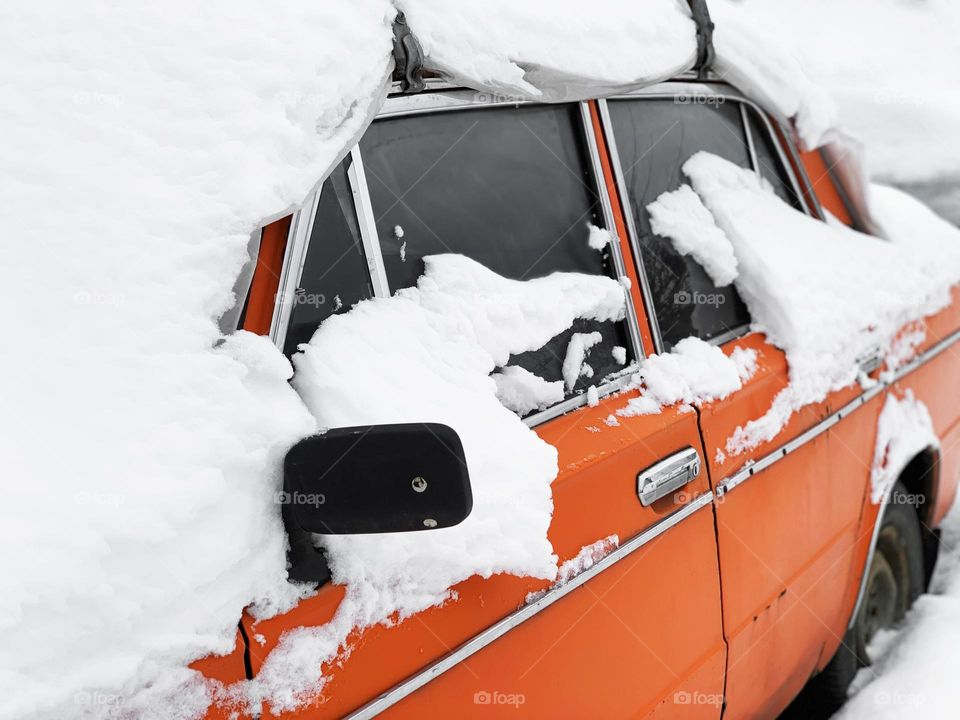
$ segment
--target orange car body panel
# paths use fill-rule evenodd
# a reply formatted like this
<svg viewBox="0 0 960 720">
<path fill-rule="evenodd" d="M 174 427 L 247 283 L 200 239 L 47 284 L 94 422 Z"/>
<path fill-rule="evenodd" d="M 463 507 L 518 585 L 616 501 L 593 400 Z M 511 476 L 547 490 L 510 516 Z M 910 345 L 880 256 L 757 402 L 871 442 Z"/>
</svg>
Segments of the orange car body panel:
<svg viewBox="0 0 960 720">
<path fill-rule="evenodd" d="M 524 696 L 524 708 L 558 717 L 580 715 L 605 702 L 630 716 L 653 712 L 662 697 L 681 691 L 722 695 L 724 644 L 720 629 L 719 583 L 712 516 L 705 507 L 686 520 L 392 708 L 386 716 L 419 716 L 428 708 L 467 714 L 485 708 L 474 705 L 474 693 L 493 691 Z M 625 395 L 565 415 L 536 428 L 539 435 L 558 448 L 560 472 L 553 485 L 554 514 L 549 537 L 561 561 L 576 556 L 580 549 L 612 534 L 627 541 L 674 509 L 670 500 L 643 509 L 636 499 L 636 472 L 697 440 L 696 414 L 675 409 L 659 415 L 622 418 L 618 427 L 604 426 L 604 419 L 626 403 Z M 546 581 L 500 575 L 485 579 L 475 576 L 454 587 L 458 599 L 418 614 L 391 627 L 375 626 L 353 634 L 348 660 L 323 668 L 330 681 L 311 707 L 310 718 L 340 717 L 435 661 L 524 604 L 527 594 L 550 587 Z M 335 611 L 344 590 L 329 584 L 288 614 L 249 625 L 248 637 L 263 636 L 251 654 L 255 673 L 287 629 L 323 624 Z M 623 683 L 643 677 L 645 682 L 629 697 L 618 692 Z M 692 496 L 709 490 L 705 474 L 685 490 Z M 590 682 L 598 697 L 582 694 L 572 682 Z M 718 708 L 700 708 L 703 717 L 719 717 Z M 618 654 L 607 652 L 618 637 Z M 673 589 L 680 584 L 689 591 L 679 595 Z M 636 638 L 628 645 L 622 642 L 624 635 Z"/>
<path fill-rule="evenodd" d="M 944 446 L 932 520 L 938 523 L 953 501 L 960 472 L 960 430 L 955 398 L 960 397 L 960 354 L 954 349 L 937 357 L 855 411 L 852 415 L 692 515 L 577 589 L 390 707 L 383 716 L 401 718 L 452 714 L 469 717 L 517 716 L 517 706 L 475 703 L 477 692 L 521 696 L 523 715 L 549 717 L 775 717 L 836 651 L 852 614 L 879 510 L 870 500 L 870 474 L 879 414 L 888 391 L 901 395 L 908 387 L 927 405 Z M 637 500 L 636 473 L 688 445 L 700 451 L 705 469 L 682 493 L 687 499 L 717 488 L 725 478 L 802 434 L 861 394 L 858 385 L 833 393 L 823 402 L 800 409 L 773 440 L 738 456 L 718 456 L 737 427 L 764 414 L 789 379 L 785 355 L 755 332 L 725 345 L 727 354 L 737 347 L 757 350 L 758 370 L 736 394 L 703 407 L 698 414 L 676 406 L 656 415 L 622 418 L 612 428 L 603 421 L 625 405 L 630 393 L 609 397 L 538 426 L 535 431 L 559 452 L 559 475 L 553 484 L 554 514 L 548 535 L 561 561 L 574 557 L 583 547 L 615 533 L 624 543 L 679 507 L 676 495 L 643 508 Z M 335 718 L 347 714 L 424 669 L 523 605 L 528 593 L 549 588 L 547 581 L 499 575 L 486 579 L 474 576 L 454 587 L 454 599 L 399 622 L 353 631 L 346 652 L 317 671 L 328 679 L 321 692 L 300 709 L 279 717 Z M 251 671 L 256 675 L 288 631 L 321 626 L 335 615 L 345 588 L 329 583 L 289 612 L 260 622 L 244 614 Z M 275 254 L 289 227 L 289 218 L 266 228 L 244 328 L 267 333 L 279 268 Z M 644 347 L 653 347 L 651 329 L 611 167 L 595 103 L 589 105 L 625 260 Z M 849 225 L 850 216 L 819 152 L 799 154 L 819 203 Z M 960 290 L 955 290 L 952 305 L 925 322 L 924 350 L 960 329 Z M 243 665 L 236 652 L 222 658 L 199 661 L 193 665 L 210 677 L 229 682 Z M 210 719 L 227 715 L 227 706 L 211 709 Z"/>
</svg>

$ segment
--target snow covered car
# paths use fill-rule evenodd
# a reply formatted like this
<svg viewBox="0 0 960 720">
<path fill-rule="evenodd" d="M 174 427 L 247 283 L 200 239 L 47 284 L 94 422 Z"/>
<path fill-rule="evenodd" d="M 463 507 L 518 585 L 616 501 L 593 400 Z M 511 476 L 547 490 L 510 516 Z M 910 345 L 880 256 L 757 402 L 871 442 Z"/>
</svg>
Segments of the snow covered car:
<svg viewBox="0 0 960 720">
<path fill-rule="evenodd" d="M 882 234 L 946 232 L 937 221 L 897 194 L 866 188 L 851 157 L 837 144 L 801 151 L 793 122 L 703 69 L 642 88 L 575 102 L 537 103 L 427 79 L 421 92 L 411 94 L 401 78 L 362 138 L 298 212 L 266 226 L 236 327 L 268 336 L 294 362 L 298 391 L 330 406 L 329 427 L 340 427 L 336 407 L 371 403 L 368 388 L 396 387 L 395 407 L 298 445 L 288 457 L 282 502 L 291 543 L 291 577 L 318 588 L 290 611 L 267 619 L 244 615 L 234 654 L 193 664 L 212 679 L 261 681 L 268 711 L 284 718 L 521 714 L 533 717 L 776 717 L 805 689 L 820 711 L 840 703 L 876 632 L 897 622 L 925 587 L 937 556 L 939 523 L 954 499 L 960 470 L 960 368 L 953 345 L 960 337 L 960 303 L 952 288 L 921 318 L 901 308 L 906 285 L 888 285 L 898 273 L 920 277 Z M 418 326 L 362 300 L 392 298 L 430 308 L 454 301 L 491 337 L 509 327 L 512 315 L 494 308 L 544 300 L 533 319 L 548 324 L 552 308 L 574 320 L 531 350 L 510 344 L 493 377 L 500 402 L 557 452 L 548 540 L 562 564 L 554 578 L 505 570 L 485 558 L 486 544 L 441 534 L 468 516 L 494 524 L 489 543 L 527 521 L 542 498 L 534 493 L 499 505 L 467 480 L 486 461 L 466 436 L 449 431 L 442 392 L 418 387 L 426 365 L 436 375 L 465 368 L 430 364 L 449 326 Z M 419 588 L 427 600 L 401 598 L 409 575 L 395 575 L 371 597 L 357 598 L 345 580 L 378 564 L 419 562 L 390 545 L 430 536 L 477 561 L 477 569 L 452 587 Z M 850 306 L 872 289 L 885 297 L 895 332 L 867 337 L 854 367 L 835 368 L 836 348 L 851 332 Z M 303 689 L 290 684 L 290 666 L 322 665 L 323 682 Z M 529 283 L 559 273 L 603 278 L 607 285 Z M 809 391 L 804 361 L 829 383 Z M 354 359 L 354 381 L 328 370 Z M 431 570 L 445 577 L 443 548 L 437 546 Z M 621 288 L 626 305 L 607 307 L 611 287 Z M 344 547 L 368 564 L 359 570 L 342 559 Z M 487 417 L 479 404 L 448 412 Z M 725 252 L 721 236 L 736 245 L 738 267 Z M 238 711 L 226 697 L 210 716 Z M 877 268 L 855 260 L 875 251 Z M 506 440 L 498 450 L 510 461 L 514 449 Z M 328 536 L 318 550 L 309 533 Z"/>
</svg>

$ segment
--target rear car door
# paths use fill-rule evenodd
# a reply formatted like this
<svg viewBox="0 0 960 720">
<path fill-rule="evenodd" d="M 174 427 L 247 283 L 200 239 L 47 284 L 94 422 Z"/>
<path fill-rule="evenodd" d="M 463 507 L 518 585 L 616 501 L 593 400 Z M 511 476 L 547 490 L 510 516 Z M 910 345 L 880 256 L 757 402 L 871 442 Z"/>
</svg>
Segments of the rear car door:
<svg viewBox="0 0 960 720">
<path fill-rule="evenodd" d="M 657 415 L 617 418 L 631 366 L 644 352 L 637 315 L 642 310 L 641 287 L 616 200 L 606 192 L 613 184 L 589 104 L 519 105 L 500 102 L 472 92 L 450 91 L 390 99 L 380 117 L 293 224 L 281 284 L 283 300 L 270 329 L 277 343 L 292 355 L 323 319 L 365 298 L 387 295 L 417 282 L 426 255 L 449 252 L 466 254 L 506 277 L 523 280 L 567 270 L 626 278 L 629 312 L 623 324 L 581 322 L 539 350 L 509 360 L 549 380 L 559 380 L 571 333 L 600 332 L 601 338 L 562 401 L 527 414 L 524 421 L 559 451 L 559 474 L 553 485 L 554 514 L 548 535 L 561 562 L 577 557 L 585 547 L 616 535 L 617 541 L 589 561 L 569 566 L 562 583 L 553 584 L 513 576 L 473 577 L 455 587 L 456 599 L 394 624 L 357 630 L 350 638 L 350 652 L 316 671 L 329 678 L 321 694 L 309 701 L 309 717 L 371 716 L 420 717 L 427 713 L 489 716 L 496 712 L 544 717 L 721 716 L 725 651 L 721 622 L 719 569 L 707 472 L 699 470 L 688 483 L 644 505 L 638 497 L 638 474 L 664 460 L 703 456 L 696 416 L 689 408 L 674 408 Z M 255 675 L 288 630 L 330 621 L 344 590 L 328 583 L 287 614 L 258 622 L 244 619 Z M 590 224 L 613 231 L 613 240 L 600 251 L 589 246 Z"/>
<path fill-rule="evenodd" d="M 834 478 L 829 467 L 826 434 L 808 434 L 828 413 L 826 403 L 801 409 L 774 440 L 735 457 L 726 457 L 726 442 L 738 426 L 764 414 L 788 380 L 785 355 L 749 329 L 750 315 L 733 286 L 718 288 L 693 258 L 679 255 L 670 241 L 652 232 L 646 206 L 663 193 L 685 183 L 680 166 L 694 153 L 705 150 L 763 175 L 783 200 L 801 211 L 801 193 L 767 117 L 725 85 L 674 84 L 670 93 L 655 89 L 604 102 L 602 110 L 619 159 L 619 187 L 630 209 L 633 238 L 644 267 L 647 307 L 653 319 L 658 350 L 669 351 L 679 340 L 692 335 L 722 347 L 728 355 L 737 347 L 757 351 L 757 370 L 740 391 L 700 408 L 699 417 L 712 485 L 716 493 L 716 515 L 723 602 L 724 631 L 728 644 L 725 717 L 774 717 L 805 684 L 827 645 L 837 646 L 849 610 L 846 591 L 851 584 L 856 533 L 864 487 L 862 478 Z"/>
</svg>

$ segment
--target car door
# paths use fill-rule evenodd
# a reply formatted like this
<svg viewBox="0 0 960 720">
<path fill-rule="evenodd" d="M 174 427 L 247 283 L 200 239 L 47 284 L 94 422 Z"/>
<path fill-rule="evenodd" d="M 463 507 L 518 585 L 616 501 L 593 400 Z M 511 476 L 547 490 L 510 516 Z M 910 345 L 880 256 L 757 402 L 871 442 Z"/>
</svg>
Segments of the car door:
<svg viewBox="0 0 960 720">
<path fill-rule="evenodd" d="M 426 713 L 489 717 L 496 713 L 551 717 L 632 717 L 649 715 L 717 718 L 721 714 L 725 652 L 720 613 L 720 582 L 708 477 L 690 458 L 703 459 L 696 414 L 677 407 L 658 415 L 618 418 L 633 363 L 644 353 L 637 314 L 642 312 L 640 284 L 616 201 L 606 193 L 613 183 L 588 104 L 515 105 L 461 90 L 391 99 L 364 138 L 294 221 L 271 334 L 290 355 L 325 318 L 369 297 L 386 296 L 417 281 L 425 255 L 448 252 L 466 254 L 506 277 L 522 280 L 567 270 L 625 278 L 629 310 L 623 324 L 580 322 L 540 350 L 509 360 L 549 380 L 559 379 L 572 332 L 599 332 L 601 338 L 562 401 L 526 415 L 525 422 L 558 450 L 559 474 L 553 484 L 554 513 L 548 536 L 561 562 L 570 560 L 557 584 L 510 576 L 473 577 L 455 587 L 455 600 L 392 624 L 359 629 L 349 637 L 350 650 L 315 672 L 328 678 L 322 692 L 308 702 L 308 717 L 370 716 L 421 717 Z M 244 619 L 253 676 L 257 674 L 290 630 L 329 622 L 343 596 L 343 588 L 327 583 L 289 612 L 266 620 Z M 661 480 L 692 469 L 690 480 L 643 504 L 638 495 L 638 475 L 658 466 Z M 613 240 L 599 251 L 589 246 L 590 224 L 613 231 Z M 582 551 L 600 542 L 593 555 Z M 678 464 L 664 470 L 662 460 Z"/>
<path fill-rule="evenodd" d="M 843 601 L 850 579 L 863 482 L 833 477 L 829 466 L 826 435 L 808 438 L 804 435 L 827 415 L 826 404 L 807 407 L 795 414 L 786 428 L 772 441 L 735 457 L 726 457 L 726 442 L 737 427 L 766 413 L 775 395 L 789 382 L 785 355 L 749 329 L 750 315 L 733 287 L 717 288 L 697 262 L 676 252 L 670 241 L 653 233 L 645 207 L 661 194 L 685 183 L 680 166 L 695 152 L 708 151 L 763 175 L 783 200 L 802 212 L 801 196 L 766 118 L 732 89 L 722 85 L 675 84 L 667 91 L 656 88 L 603 102 L 603 114 L 615 144 L 621 192 L 631 209 L 632 235 L 643 264 L 647 306 L 656 327 L 658 349 L 667 351 L 682 338 L 695 336 L 719 346 L 729 355 L 736 347 L 757 351 L 757 370 L 740 391 L 700 408 L 699 419 L 715 499 L 725 636 L 728 643 L 725 717 L 774 717 L 801 688 L 814 669 L 826 643 L 845 622 Z"/>
</svg>

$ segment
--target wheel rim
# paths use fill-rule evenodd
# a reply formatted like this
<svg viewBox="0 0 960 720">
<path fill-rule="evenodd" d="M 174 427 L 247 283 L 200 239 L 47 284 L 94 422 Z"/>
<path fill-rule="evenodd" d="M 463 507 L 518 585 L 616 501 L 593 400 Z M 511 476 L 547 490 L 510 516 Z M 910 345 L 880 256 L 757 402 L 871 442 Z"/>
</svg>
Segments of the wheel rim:
<svg viewBox="0 0 960 720">
<path fill-rule="evenodd" d="M 870 665 L 870 660 L 866 647 L 880 630 L 891 628 L 903 618 L 909 605 L 910 589 L 909 561 L 904 540 L 895 526 L 890 525 L 882 529 L 877 541 L 877 546 L 869 571 L 864 600 L 857 621 L 858 651 L 863 665 Z"/>
</svg>

